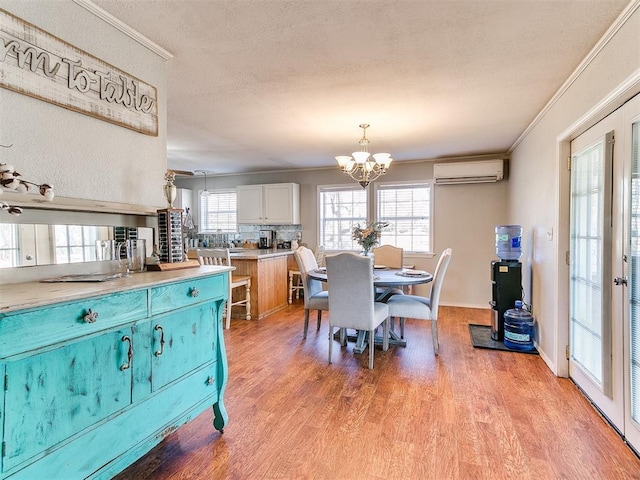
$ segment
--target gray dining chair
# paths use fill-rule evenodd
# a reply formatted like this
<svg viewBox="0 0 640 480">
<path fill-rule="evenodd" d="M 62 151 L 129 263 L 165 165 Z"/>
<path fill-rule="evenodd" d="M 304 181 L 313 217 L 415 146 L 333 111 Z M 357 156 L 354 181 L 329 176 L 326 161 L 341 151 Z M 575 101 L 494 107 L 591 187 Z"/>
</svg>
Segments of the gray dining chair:
<svg viewBox="0 0 640 480">
<path fill-rule="evenodd" d="M 350 328 L 369 332 L 369 369 L 373 368 L 375 344 L 374 335 L 376 328 L 383 324 L 383 350 L 387 351 L 389 343 L 389 309 L 386 304 L 374 301 L 373 274 L 372 261 L 370 257 L 356 254 L 352 252 L 346 252 L 327 256 L 325 260 L 326 264 L 329 294 L 329 346 L 328 361 L 332 364 L 332 352 L 334 327 L 341 328 L 340 343 L 344 345 L 344 329 Z"/>
<path fill-rule="evenodd" d="M 316 258 L 313 252 L 305 246 L 301 246 L 293 252 L 302 278 L 304 306 L 304 319 L 303 340 L 307 337 L 310 310 L 317 310 L 317 330 L 320 329 L 322 313 L 323 310 L 329 310 L 328 296 L 328 292 L 324 290 L 320 281 L 310 278 L 307 273 L 318 268 Z"/>
<path fill-rule="evenodd" d="M 394 295 L 387 302 L 389 309 L 389 314 L 392 319 L 396 318 L 400 319 L 401 338 L 404 338 L 404 318 L 412 318 L 431 321 L 432 337 L 434 354 L 438 356 L 438 342 L 437 327 L 439 300 L 442 287 L 447 268 L 451 258 L 452 252 L 452 248 L 447 248 L 441 255 L 436 267 L 430 293 L 429 298 L 415 295 Z"/>
</svg>

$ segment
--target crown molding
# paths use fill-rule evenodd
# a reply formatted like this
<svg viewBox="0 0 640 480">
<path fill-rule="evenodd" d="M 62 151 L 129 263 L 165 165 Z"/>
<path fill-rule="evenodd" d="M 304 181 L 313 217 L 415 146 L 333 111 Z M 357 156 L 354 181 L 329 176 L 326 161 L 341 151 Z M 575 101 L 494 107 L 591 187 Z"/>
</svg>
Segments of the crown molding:
<svg viewBox="0 0 640 480">
<path fill-rule="evenodd" d="M 78 5 L 84 8 L 99 18 L 112 26 L 162 58 L 166 60 L 173 58 L 173 54 L 164 49 L 143 35 L 95 4 L 89 0 L 72 0 Z"/>
<path fill-rule="evenodd" d="M 627 6 L 583 60 L 559 89 L 508 150 L 509 154 L 513 152 L 518 145 L 522 142 L 566 92 L 580 76 L 584 71 L 596 58 L 602 50 L 613 38 L 640 6 L 640 0 L 633 0 Z"/>
</svg>

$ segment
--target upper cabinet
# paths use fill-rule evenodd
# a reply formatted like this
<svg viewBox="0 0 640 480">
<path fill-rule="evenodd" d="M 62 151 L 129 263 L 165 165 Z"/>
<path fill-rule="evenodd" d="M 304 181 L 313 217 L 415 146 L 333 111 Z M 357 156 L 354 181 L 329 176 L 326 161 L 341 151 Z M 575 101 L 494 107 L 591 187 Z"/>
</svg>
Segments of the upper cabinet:
<svg viewBox="0 0 640 480">
<path fill-rule="evenodd" d="M 193 192 L 189 189 L 179 188 L 178 187 L 175 201 L 173 203 L 173 208 L 182 209 L 185 213 L 187 208 L 189 208 L 193 215 L 192 200 L 192 196 Z"/>
<path fill-rule="evenodd" d="M 265 224 L 269 225 L 288 224 L 300 224 L 300 192 L 299 185 L 294 183 L 281 183 L 277 184 L 237 186 L 237 220 L 239 224 Z"/>
</svg>

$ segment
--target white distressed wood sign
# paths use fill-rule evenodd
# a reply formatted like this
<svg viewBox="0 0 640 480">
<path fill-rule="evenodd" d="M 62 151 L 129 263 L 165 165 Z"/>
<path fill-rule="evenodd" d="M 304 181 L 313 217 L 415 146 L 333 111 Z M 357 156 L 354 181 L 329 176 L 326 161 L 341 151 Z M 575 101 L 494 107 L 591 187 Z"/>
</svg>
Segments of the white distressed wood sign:
<svg viewBox="0 0 640 480">
<path fill-rule="evenodd" d="M 156 88 L 73 46 L 0 8 L 0 86 L 39 99 L 152 136 L 158 136 L 158 113 Z"/>
</svg>

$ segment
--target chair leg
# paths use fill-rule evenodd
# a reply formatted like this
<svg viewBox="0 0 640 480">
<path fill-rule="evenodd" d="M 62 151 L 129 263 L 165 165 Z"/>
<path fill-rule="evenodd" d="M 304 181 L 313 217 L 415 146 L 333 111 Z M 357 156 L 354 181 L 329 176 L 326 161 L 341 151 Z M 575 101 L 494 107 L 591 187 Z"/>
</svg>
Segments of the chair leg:
<svg viewBox="0 0 640 480">
<path fill-rule="evenodd" d="M 318 310 L 317 313 L 317 330 L 320 330 L 321 323 L 322 311 L 323 310 Z"/>
<path fill-rule="evenodd" d="M 344 347 L 347 345 L 347 329 L 345 328 L 340 328 L 340 337 L 339 335 L 340 344 L 343 348 Z"/>
<path fill-rule="evenodd" d="M 374 353 L 375 347 L 374 349 L 375 343 L 374 334 L 375 330 L 371 330 L 370 332 L 369 330 L 369 369 L 373 369 L 374 361 Z"/>
<path fill-rule="evenodd" d="M 401 339 L 404 339 L 405 325 L 405 319 L 404 317 L 400 317 L 399 324 L 400 322 L 400 335 Z"/>
<path fill-rule="evenodd" d="M 246 319 L 249 320 L 251 319 L 251 298 L 250 291 L 251 283 L 249 280 L 246 286 L 245 296 L 246 294 L 246 305 L 245 303 L 246 311 Z"/>
<path fill-rule="evenodd" d="M 305 309 L 304 320 L 304 326 L 303 335 L 303 339 L 306 339 L 307 337 L 308 326 L 309 320 L 309 309 Z"/>
<path fill-rule="evenodd" d="M 437 326 L 437 322 L 436 320 L 432 320 L 432 324 L 431 328 L 432 332 L 432 336 L 434 352 L 435 355 L 438 355 L 439 346 L 438 343 Z"/>
<path fill-rule="evenodd" d="M 292 304 L 293 285 L 293 276 L 291 272 L 289 272 L 289 290 L 288 303 L 291 304 Z"/>
<path fill-rule="evenodd" d="M 331 364 L 332 362 L 332 353 L 333 337 L 332 339 L 333 333 L 333 328 L 330 324 L 329 329 L 329 340 L 328 359 L 328 363 Z"/>
<path fill-rule="evenodd" d="M 389 347 L 389 332 L 390 326 L 389 324 L 390 320 L 388 317 L 383 323 L 383 351 L 387 351 Z"/>
</svg>

